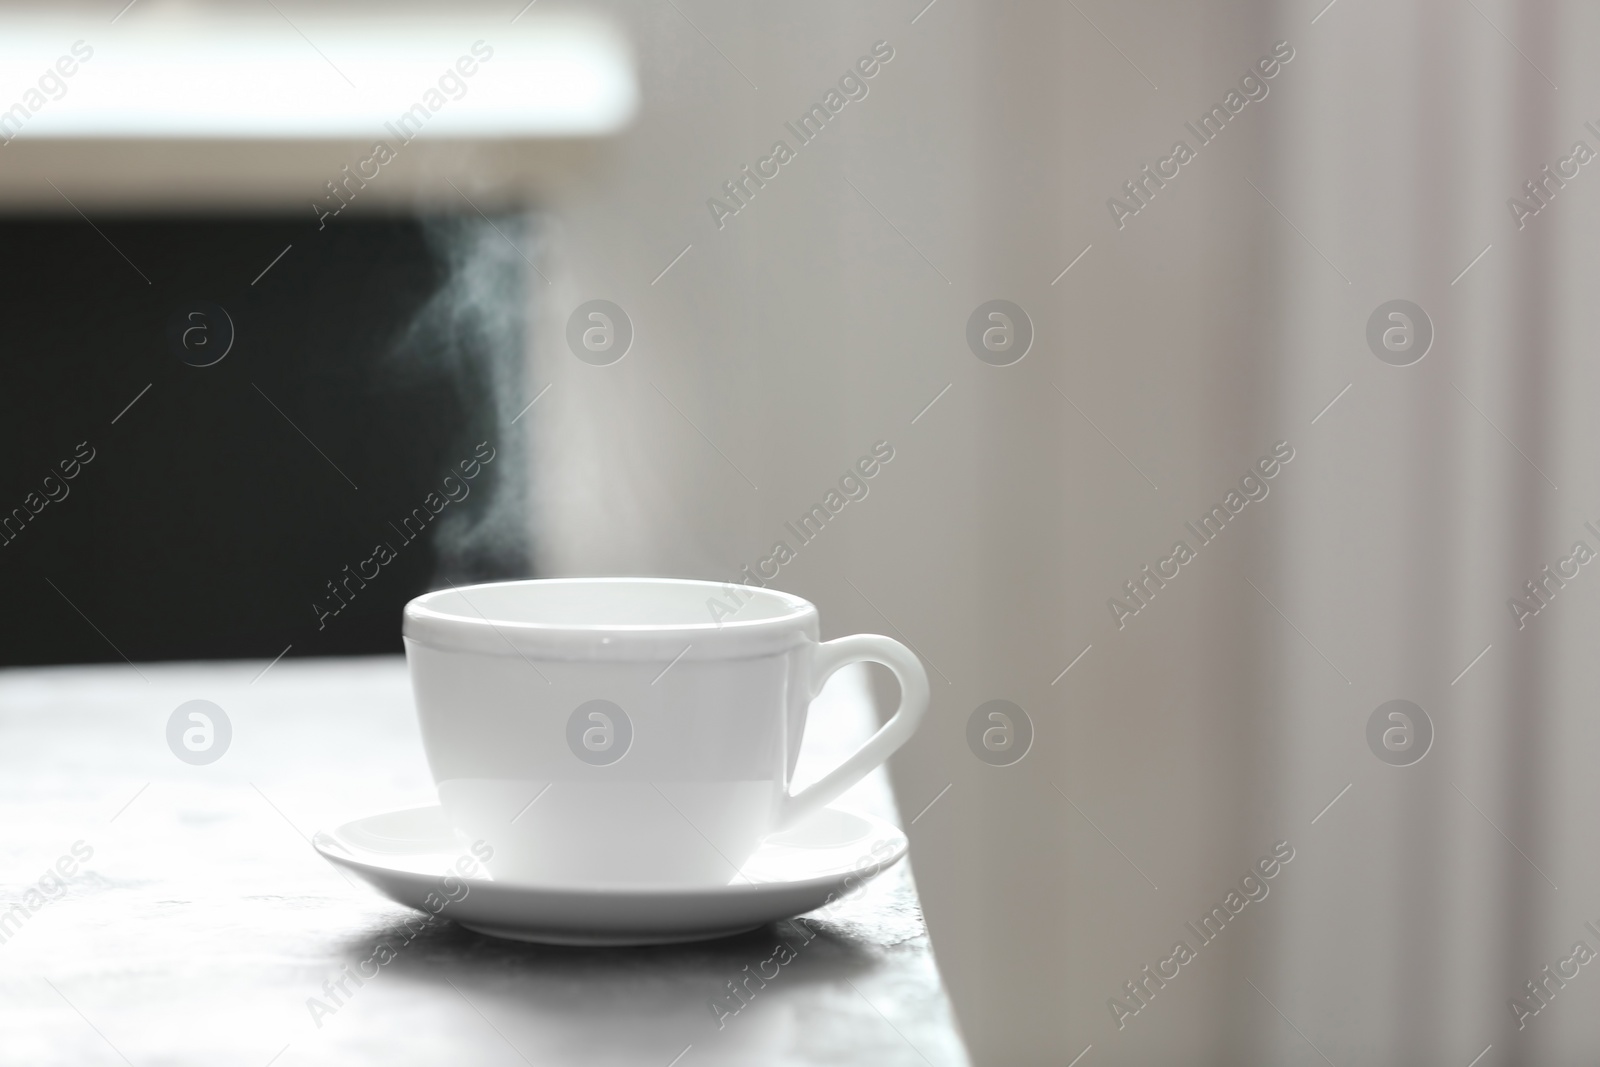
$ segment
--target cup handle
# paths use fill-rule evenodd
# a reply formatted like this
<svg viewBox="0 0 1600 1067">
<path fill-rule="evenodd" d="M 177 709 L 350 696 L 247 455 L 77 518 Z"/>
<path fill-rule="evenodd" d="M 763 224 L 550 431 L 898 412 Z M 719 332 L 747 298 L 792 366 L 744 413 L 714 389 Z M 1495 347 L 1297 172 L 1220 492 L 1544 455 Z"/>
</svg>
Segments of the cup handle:
<svg viewBox="0 0 1600 1067">
<path fill-rule="evenodd" d="M 831 802 L 897 751 L 916 731 L 926 710 L 929 698 L 929 679 L 918 657 L 903 644 L 886 636 L 865 634 L 840 638 L 817 645 L 811 669 L 810 701 L 815 699 L 830 676 L 844 665 L 864 661 L 882 664 L 895 673 L 901 692 L 900 704 L 893 716 L 850 757 L 808 788 L 783 798 L 777 829 L 786 830 Z"/>
</svg>

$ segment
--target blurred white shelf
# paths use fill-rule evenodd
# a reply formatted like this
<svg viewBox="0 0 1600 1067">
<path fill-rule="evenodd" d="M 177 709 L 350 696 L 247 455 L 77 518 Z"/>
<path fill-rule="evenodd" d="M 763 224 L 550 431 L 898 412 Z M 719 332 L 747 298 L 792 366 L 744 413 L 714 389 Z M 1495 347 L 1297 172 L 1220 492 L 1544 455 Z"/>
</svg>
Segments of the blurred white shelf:
<svg viewBox="0 0 1600 1067">
<path fill-rule="evenodd" d="M 508 16 L 467 9 L 457 16 L 398 14 L 382 10 L 328 14 L 263 4 L 246 10 L 178 7 L 147 3 L 131 7 L 113 23 L 107 11 L 0 8 L 0 134 L 20 142 L 38 139 L 99 140 L 385 140 L 398 149 L 399 120 L 408 113 L 423 138 L 514 140 L 605 136 L 624 127 L 637 109 L 638 93 L 631 53 L 623 37 L 604 21 L 572 14 Z"/>
</svg>

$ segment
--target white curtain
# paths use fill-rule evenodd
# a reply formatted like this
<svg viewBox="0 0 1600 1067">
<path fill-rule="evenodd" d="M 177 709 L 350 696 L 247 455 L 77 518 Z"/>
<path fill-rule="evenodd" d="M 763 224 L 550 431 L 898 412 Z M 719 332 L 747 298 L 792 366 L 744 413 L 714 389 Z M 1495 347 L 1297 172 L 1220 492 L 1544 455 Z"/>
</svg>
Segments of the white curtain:
<svg viewBox="0 0 1600 1067">
<path fill-rule="evenodd" d="M 1506 200 L 1582 141 L 1600 152 L 1593 65 L 1600 13 L 1578 4 L 1293 2 L 977 6 L 948 1 L 893 10 L 837 8 L 791 23 L 733 4 L 694 7 L 724 60 L 671 7 L 619 10 L 641 44 L 645 117 L 552 225 L 556 277 L 540 283 L 536 420 L 540 557 L 548 573 L 657 572 L 730 579 L 880 439 L 896 457 L 776 582 L 819 603 L 827 636 L 869 629 L 911 640 L 936 675 L 931 722 L 892 766 L 905 818 L 951 787 L 910 829 L 923 904 L 975 1063 L 1451 1064 L 1566 1063 L 1599 1055 L 1600 966 L 1583 966 L 1521 1027 L 1510 1002 L 1585 943 L 1600 953 L 1600 879 L 1593 840 L 1598 568 L 1582 566 L 1521 629 L 1506 603 L 1583 541 L 1600 552 L 1592 341 L 1600 167 L 1583 165 L 1520 230 Z M 704 204 L 879 39 L 896 53 L 831 126 L 719 230 Z M 1120 228 L 1106 202 L 1171 151 L 1281 41 L 1294 56 Z M 593 368 L 566 351 L 565 315 L 593 297 L 626 307 L 637 334 L 622 363 Z M 980 762 L 965 741 L 972 710 L 994 698 L 1017 702 L 1033 721 L 1033 750 L 1010 768 Z M 995 368 L 967 350 L 967 316 L 996 297 L 1024 307 L 1036 337 L 1022 362 Z M 1396 367 L 1368 347 L 1368 318 L 1394 299 L 1420 306 L 1434 335 L 1421 361 Z M 1396 767 L 1368 745 L 1368 719 L 1390 700 L 1413 702 L 1432 725 L 1422 760 Z M 1282 441 L 1294 454 L 1210 544 L 1187 531 Z M 1107 605 L 1182 540 L 1196 551 L 1122 628 Z M 1250 872 L 1264 891 L 1207 944 L 1189 931 Z M 1195 954 L 1162 986 L 1149 979 L 1182 939 Z"/>
</svg>

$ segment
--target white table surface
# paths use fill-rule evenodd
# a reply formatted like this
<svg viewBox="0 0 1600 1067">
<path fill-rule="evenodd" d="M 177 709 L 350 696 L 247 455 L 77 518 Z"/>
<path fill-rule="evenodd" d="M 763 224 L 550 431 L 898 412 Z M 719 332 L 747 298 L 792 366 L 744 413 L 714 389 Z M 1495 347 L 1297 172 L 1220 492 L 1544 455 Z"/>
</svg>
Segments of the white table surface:
<svg viewBox="0 0 1600 1067">
<path fill-rule="evenodd" d="M 859 899 L 813 914 L 824 932 L 721 1029 L 708 1003 L 729 980 L 773 954 L 779 930 L 772 927 L 716 942 L 640 949 L 555 948 L 494 940 L 440 920 L 402 947 L 397 958 L 317 1025 L 306 1005 L 346 965 L 368 957 L 378 941 L 404 942 L 403 923 L 418 916 L 329 866 L 306 843 L 312 833 L 358 816 L 435 802 L 401 658 L 283 660 L 254 681 L 265 662 L 18 669 L 0 672 L 0 918 L 17 902 L 34 901 L 0 946 L 0 1064 L 136 1065 L 484 1064 L 704 1065 L 915 1064 L 958 1067 L 967 1061 L 921 918 L 909 861 L 878 878 Z M 841 673 L 816 704 L 799 778 L 812 777 L 865 736 L 875 719 L 862 674 Z M 225 710 L 235 731 L 226 755 L 208 767 L 184 764 L 166 748 L 165 723 L 179 703 L 208 699 Z M 851 790 L 839 803 L 900 822 L 881 771 Z M 74 845 L 94 853 L 59 890 L 27 895 Z"/>
</svg>

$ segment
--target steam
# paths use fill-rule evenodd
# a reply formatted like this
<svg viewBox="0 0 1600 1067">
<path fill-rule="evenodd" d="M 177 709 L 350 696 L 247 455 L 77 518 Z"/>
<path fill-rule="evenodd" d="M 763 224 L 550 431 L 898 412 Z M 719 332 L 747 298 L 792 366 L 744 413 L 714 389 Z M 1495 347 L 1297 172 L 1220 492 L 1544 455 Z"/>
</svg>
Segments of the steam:
<svg viewBox="0 0 1600 1067">
<path fill-rule="evenodd" d="M 477 443 L 487 441 L 495 450 L 495 458 L 462 507 L 449 507 L 431 527 L 438 579 L 451 582 L 526 575 L 531 564 L 529 467 L 523 435 L 526 418 L 513 424 L 525 404 L 525 342 L 530 287 L 526 284 L 530 268 L 519 249 L 529 252 L 532 227 L 525 216 L 502 216 L 492 222 L 481 217 L 452 216 L 423 219 L 424 234 L 443 276 L 438 287 L 404 330 L 393 350 L 393 358 L 410 370 L 448 383 L 469 426 L 463 437 L 449 445 L 449 463 L 470 458 Z"/>
</svg>

